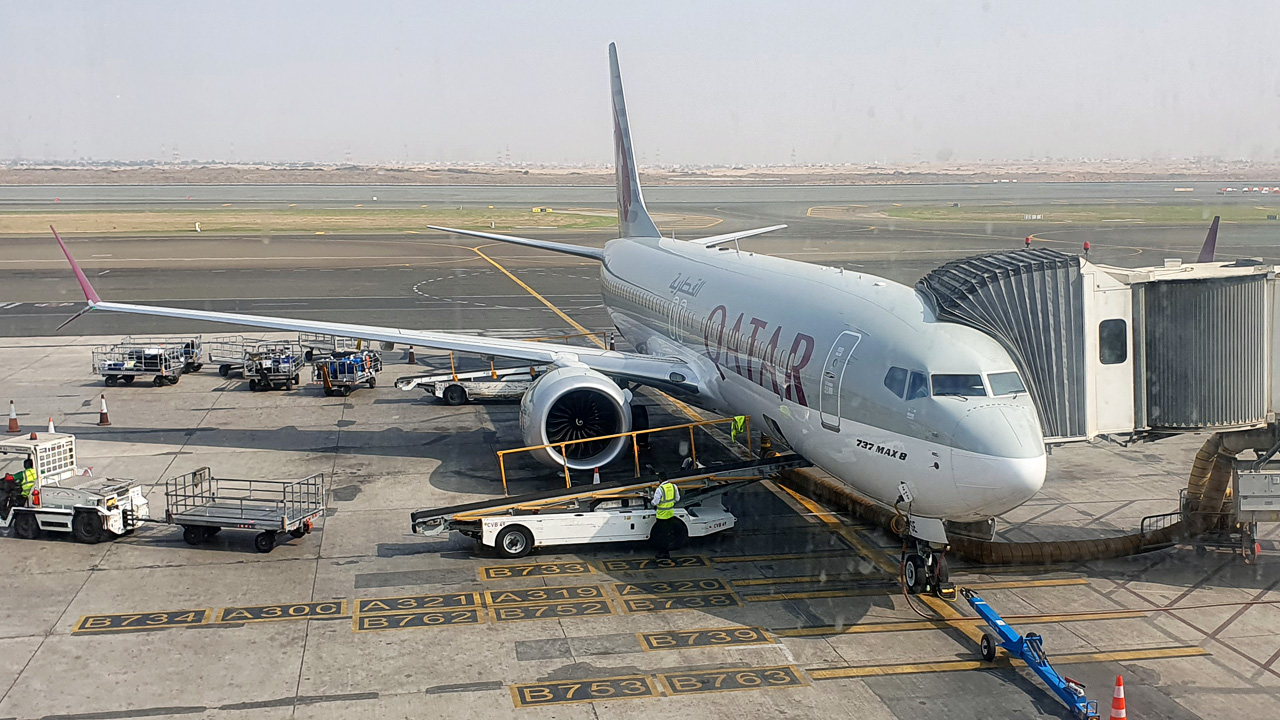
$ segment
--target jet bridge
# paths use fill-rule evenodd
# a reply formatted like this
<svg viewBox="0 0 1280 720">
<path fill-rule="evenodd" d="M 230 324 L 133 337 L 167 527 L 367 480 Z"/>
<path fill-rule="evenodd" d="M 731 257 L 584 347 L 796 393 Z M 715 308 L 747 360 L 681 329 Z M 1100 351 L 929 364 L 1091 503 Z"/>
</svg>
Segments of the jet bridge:
<svg viewBox="0 0 1280 720">
<path fill-rule="evenodd" d="M 1109 436 L 1148 441 L 1180 432 L 1249 430 L 1274 423 L 1280 392 L 1276 379 L 1280 345 L 1275 312 L 1280 293 L 1274 266 L 1250 259 L 1227 262 L 1184 263 L 1172 259 L 1157 267 L 1125 268 L 1100 265 L 1052 249 L 1037 249 L 989 254 L 951 262 L 926 275 L 916 286 L 940 320 L 968 325 L 991 335 L 1010 351 L 1037 408 L 1046 440 L 1052 444 Z"/>
</svg>

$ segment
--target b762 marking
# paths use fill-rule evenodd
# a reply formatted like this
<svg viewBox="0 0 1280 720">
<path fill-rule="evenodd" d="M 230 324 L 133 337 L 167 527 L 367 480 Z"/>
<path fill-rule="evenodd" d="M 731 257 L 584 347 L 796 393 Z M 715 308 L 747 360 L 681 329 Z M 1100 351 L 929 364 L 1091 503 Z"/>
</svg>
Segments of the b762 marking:
<svg viewBox="0 0 1280 720">
<path fill-rule="evenodd" d="M 511 686 L 513 702 L 517 708 L 534 706 L 657 696 L 657 691 L 651 679 L 644 675 L 631 675 L 611 678 L 517 685 Z"/>
<path fill-rule="evenodd" d="M 456 624 L 476 624 L 484 622 L 480 608 L 433 611 L 421 611 L 402 613 L 390 613 L 370 615 L 355 615 L 353 619 L 353 630 L 357 632 L 434 627 Z"/>
<path fill-rule="evenodd" d="M 199 609 L 141 613 L 97 615 L 82 616 L 71 633 L 114 632 L 153 628 L 162 628 L 181 627 L 204 624 L 212 613 L 207 609 Z"/>
</svg>

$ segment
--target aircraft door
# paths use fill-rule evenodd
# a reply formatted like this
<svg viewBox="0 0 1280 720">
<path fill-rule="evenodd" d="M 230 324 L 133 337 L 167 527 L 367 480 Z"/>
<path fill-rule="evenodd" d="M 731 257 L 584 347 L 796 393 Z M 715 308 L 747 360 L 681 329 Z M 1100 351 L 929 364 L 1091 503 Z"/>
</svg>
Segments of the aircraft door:
<svg viewBox="0 0 1280 720">
<path fill-rule="evenodd" d="M 861 333 L 845 331 L 835 340 L 822 371 L 820 396 L 819 400 L 822 426 L 837 433 L 840 429 L 840 404 L 843 381 L 854 352 L 862 337 Z"/>
</svg>

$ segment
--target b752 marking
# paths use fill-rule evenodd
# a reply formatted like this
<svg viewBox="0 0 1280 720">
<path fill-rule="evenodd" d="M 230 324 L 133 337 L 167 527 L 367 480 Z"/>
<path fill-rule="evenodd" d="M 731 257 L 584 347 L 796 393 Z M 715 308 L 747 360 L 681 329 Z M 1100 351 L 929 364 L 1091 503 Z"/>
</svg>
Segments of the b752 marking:
<svg viewBox="0 0 1280 720">
<path fill-rule="evenodd" d="M 545 705 L 611 700 L 657 696 L 657 691 L 651 678 L 642 674 L 609 678 L 517 685 L 511 686 L 513 702 L 517 708 Z"/>
<path fill-rule="evenodd" d="M 207 609 L 198 609 L 143 613 L 97 615 L 82 616 L 71 633 L 79 633 L 125 631 L 152 628 L 162 628 L 181 627 L 204 624 L 212 613 Z"/>
<path fill-rule="evenodd" d="M 493 621 L 498 623 L 531 620 L 606 615 L 613 615 L 613 608 L 609 601 L 603 600 L 575 601 L 527 605 L 498 606 L 490 609 Z"/>
</svg>

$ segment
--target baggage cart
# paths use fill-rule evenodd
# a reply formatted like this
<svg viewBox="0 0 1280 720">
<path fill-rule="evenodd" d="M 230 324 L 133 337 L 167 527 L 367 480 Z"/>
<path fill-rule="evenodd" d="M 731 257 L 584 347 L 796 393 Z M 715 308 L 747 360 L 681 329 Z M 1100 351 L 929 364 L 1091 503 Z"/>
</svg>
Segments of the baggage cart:
<svg viewBox="0 0 1280 720">
<path fill-rule="evenodd" d="M 148 347 L 181 348 L 182 363 L 182 372 L 187 373 L 199 372 L 203 366 L 203 345 L 202 336 L 193 336 L 163 337 L 150 337 L 126 336 L 121 339 L 119 345 Z"/>
<path fill-rule="evenodd" d="M 297 539 L 310 533 L 316 519 L 325 511 L 325 490 L 323 472 L 295 481 L 247 480 L 216 478 L 207 466 L 166 481 L 166 499 L 165 522 L 182 527 L 184 541 L 193 546 L 202 544 L 225 528 L 256 530 L 254 545 L 258 552 L 267 553 L 274 549 L 278 533 L 287 533 Z"/>
<path fill-rule="evenodd" d="M 313 380 L 323 384 L 325 396 L 347 396 L 363 382 L 370 388 L 376 388 L 376 376 L 382 369 L 382 363 L 379 353 L 366 350 L 353 353 L 340 353 L 326 359 L 316 360 L 313 366 Z"/>
<path fill-rule="evenodd" d="M 229 377 L 232 372 L 239 372 L 243 375 L 243 369 L 246 350 L 250 350 L 258 345 L 267 341 L 262 338 L 255 338 L 238 335 L 226 335 L 211 338 L 208 344 L 207 357 L 209 363 L 218 365 L 219 376 Z"/>
<path fill-rule="evenodd" d="M 132 385 L 138 377 L 153 376 L 152 384 L 158 388 L 168 384 L 177 384 L 187 364 L 184 349 L 180 346 L 169 347 L 158 345 L 136 345 L 120 343 L 115 345 L 95 347 L 92 351 L 93 372 L 102 376 L 107 387 L 114 387 L 119 384 Z"/>
<path fill-rule="evenodd" d="M 337 337 L 337 336 L 315 333 L 299 332 L 298 337 L 298 343 L 304 351 L 304 358 L 306 362 L 311 362 L 316 359 L 331 356 L 338 353 L 358 352 L 370 344 L 357 339 Z"/>
<path fill-rule="evenodd" d="M 298 344 L 286 341 L 261 342 L 245 351 L 242 374 L 247 379 L 250 391 L 279 389 L 290 390 L 295 385 L 300 384 L 300 374 L 303 363 L 301 349 Z"/>
</svg>

